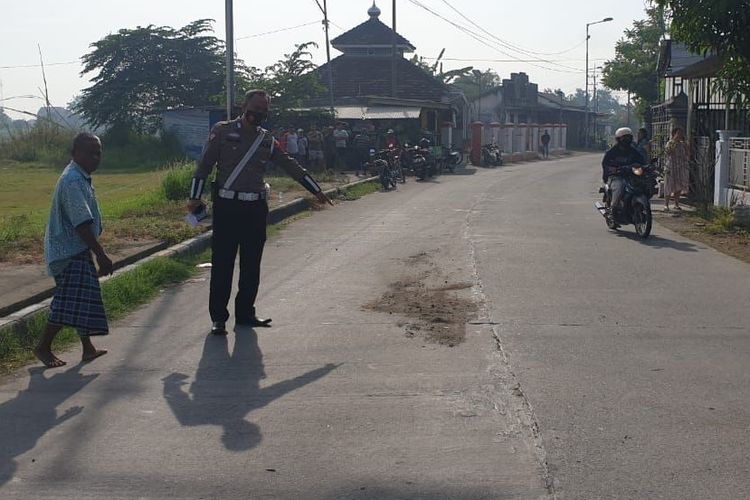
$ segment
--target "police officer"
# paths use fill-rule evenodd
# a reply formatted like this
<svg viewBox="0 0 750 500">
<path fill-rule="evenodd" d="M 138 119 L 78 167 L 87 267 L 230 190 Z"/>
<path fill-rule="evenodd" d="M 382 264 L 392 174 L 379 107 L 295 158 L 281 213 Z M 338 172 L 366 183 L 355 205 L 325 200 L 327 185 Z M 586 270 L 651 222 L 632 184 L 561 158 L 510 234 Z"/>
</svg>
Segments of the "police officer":
<svg viewBox="0 0 750 500">
<path fill-rule="evenodd" d="M 226 322 L 229 316 L 227 307 L 231 292 L 234 264 L 238 249 L 240 256 L 240 274 L 238 291 L 235 302 L 235 318 L 237 324 L 258 327 L 270 327 L 271 320 L 256 317 L 255 305 L 260 277 L 260 265 L 265 242 L 268 208 L 264 174 L 269 161 L 278 166 L 324 203 L 332 204 L 316 181 L 293 159 L 280 148 L 276 139 L 261 126 L 269 114 L 270 96 L 263 90 L 252 90 L 247 93 L 242 108 L 242 116 L 234 120 L 218 123 L 212 129 L 192 181 L 188 211 L 195 212 L 204 204 L 201 200 L 207 178 L 216 164 L 218 170 L 213 193 L 213 218 L 212 263 L 209 306 L 210 315 L 213 323 L 211 333 L 226 335 Z"/>
</svg>

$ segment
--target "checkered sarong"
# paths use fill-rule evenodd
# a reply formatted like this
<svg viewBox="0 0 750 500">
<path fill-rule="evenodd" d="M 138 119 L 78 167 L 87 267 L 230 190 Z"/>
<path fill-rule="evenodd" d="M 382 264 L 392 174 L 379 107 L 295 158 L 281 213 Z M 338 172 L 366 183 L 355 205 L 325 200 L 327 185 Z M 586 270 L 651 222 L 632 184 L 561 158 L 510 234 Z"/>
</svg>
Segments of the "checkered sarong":
<svg viewBox="0 0 750 500">
<path fill-rule="evenodd" d="M 98 275 L 90 253 L 86 251 L 72 258 L 70 262 L 63 271 L 54 277 L 56 284 L 56 290 L 50 308 L 49 322 L 53 324 L 69 326 L 77 329 L 80 336 L 101 335 L 108 334 L 108 324 L 102 298 Z"/>
</svg>

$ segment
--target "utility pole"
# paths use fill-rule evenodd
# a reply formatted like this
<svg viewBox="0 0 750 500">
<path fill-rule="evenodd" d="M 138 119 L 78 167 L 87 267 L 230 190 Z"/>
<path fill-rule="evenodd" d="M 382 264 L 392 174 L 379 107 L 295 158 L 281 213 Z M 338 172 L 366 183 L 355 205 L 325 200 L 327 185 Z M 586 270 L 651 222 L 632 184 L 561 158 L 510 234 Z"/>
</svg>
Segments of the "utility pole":
<svg viewBox="0 0 750 500">
<path fill-rule="evenodd" d="M 233 0 L 225 0 L 226 46 L 226 108 L 227 120 L 233 119 L 234 91 L 234 45 L 233 22 Z"/>
<path fill-rule="evenodd" d="M 599 101 L 599 97 L 597 91 L 597 82 L 598 76 L 597 71 L 603 68 L 599 66 L 594 68 L 593 77 L 593 92 L 594 108 L 593 127 L 594 137 L 597 144 L 599 139 L 598 132 L 598 126 Z"/>
<path fill-rule="evenodd" d="M 585 69 L 585 121 L 584 126 L 585 134 L 584 141 L 585 147 L 589 147 L 589 137 L 590 133 L 589 128 L 590 121 L 589 112 L 589 90 L 588 92 L 589 84 L 589 41 L 590 37 L 589 32 L 589 26 L 612 21 L 613 17 L 608 17 L 598 21 L 586 24 L 586 46 Z"/>
<path fill-rule="evenodd" d="M 597 85 L 597 79 L 596 68 L 594 68 L 593 73 L 593 95 L 594 107 L 593 126 L 594 146 L 596 146 L 597 141 L 598 137 L 597 136 L 597 118 L 598 108 Z"/>
<path fill-rule="evenodd" d="M 326 50 L 329 85 L 330 111 L 331 115 L 335 116 L 334 84 L 333 71 L 331 63 L 329 33 L 329 22 L 327 12 L 327 0 L 323 0 L 323 7 L 322 9 L 324 17 L 324 21 L 323 21 L 325 32 Z"/>
<path fill-rule="evenodd" d="M 392 89 L 391 93 L 393 98 L 397 98 L 397 53 L 396 55 L 397 43 L 396 20 L 397 19 L 396 12 L 397 4 L 396 0 L 392 0 L 392 5 L 392 76 Z"/>
<path fill-rule="evenodd" d="M 631 95 L 630 90 L 628 90 L 627 95 L 627 126 L 629 127 L 631 123 Z"/>
</svg>

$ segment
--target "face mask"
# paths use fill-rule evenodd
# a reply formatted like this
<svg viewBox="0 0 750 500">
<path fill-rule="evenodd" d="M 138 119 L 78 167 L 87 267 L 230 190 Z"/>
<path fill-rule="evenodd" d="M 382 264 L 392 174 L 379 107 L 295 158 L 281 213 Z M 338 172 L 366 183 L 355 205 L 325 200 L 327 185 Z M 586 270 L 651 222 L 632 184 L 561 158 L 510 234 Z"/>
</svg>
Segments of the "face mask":
<svg viewBox="0 0 750 500">
<path fill-rule="evenodd" d="M 623 137 L 620 142 L 625 146 L 629 146 L 632 144 L 633 140 L 633 138 L 629 136 L 625 136 L 627 137 Z"/>
<path fill-rule="evenodd" d="M 260 112 L 247 110 L 245 114 L 247 119 L 256 125 L 259 125 L 265 121 L 268 117 L 268 112 Z"/>
</svg>

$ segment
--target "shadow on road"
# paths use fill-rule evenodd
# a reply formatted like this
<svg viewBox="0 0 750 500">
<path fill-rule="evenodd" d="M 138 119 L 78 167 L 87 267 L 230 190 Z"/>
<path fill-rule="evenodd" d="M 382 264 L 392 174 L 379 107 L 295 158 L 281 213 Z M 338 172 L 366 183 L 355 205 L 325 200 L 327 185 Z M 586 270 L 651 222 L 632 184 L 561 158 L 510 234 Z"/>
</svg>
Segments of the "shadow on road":
<svg viewBox="0 0 750 500">
<path fill-rule="evenodd" d="M 98 377 L 98 374 L 82 375 L 80 371 L 82 365 L 78 364 L 63 372 L 59 372 L 48 378 L 44 376 L 45 371 L 43 367 L 29 368 L 30 380 L 27 389 L 20 391 L 15 398 L 0 404 L 0 485 L 4 484 L 12 478 L 17 468 L 16 457 L 34 448 L 39 439 L 53 428 L 78 415 L 83 411 L 83 407 L 73 405 L 58 416 L 57 407 Z"/>
<path fill-rule="evenodd" d="M 635 232 L 619 231 L 616 234 L 620 237 L 622 237 L 639 242 L 644 245 L 656 249 L 669 249 L 686 252 L 699 252 L 699 247 L 692 243 L 671 240 L 657 236 L 651 235 L 648 239 L 642 240 Z"/>
<path fill-rule="evenodd" d="M 466 167 L 464 168 L 457 168 L 454 172 L 453 174 L 449 173 L 444 175 L 471 175 L 472 175 L 476 174 L 478 170 L 477 168 Z"/>
<path fill-rule="evenodd" d="M 163 379 L 163 394 L 173 413 L 181 425 L 188 427 L 207 425 L 221 426 L 223 430 L 222 441 L 227 450 L 240 451 L 252 449 L 262 442 L 262 435 L 259 426 L 244 419 L 252 411 L 263 407 L 286 394 L 324 377 L 339 365 L 329 364 L 294 378 L 264 388 L 260 388 L 260 380 L 265 378 L 262 353 L 258 345 L 257 333 L 251 328 L 237 327 L 233 351 L 230 356 L 227 336 L 209 335 L 205 340 L 203 352 L 194 380 L 188 392 L 183 389 L 187 375 L 179 373 L 173 373 Z"/>
</svg>

